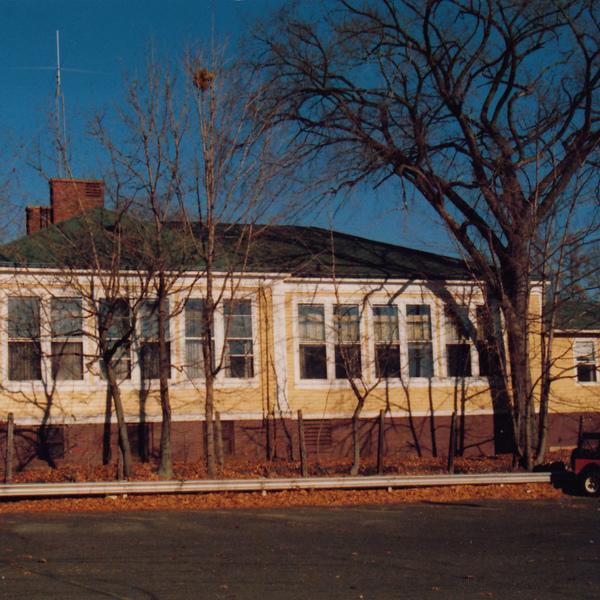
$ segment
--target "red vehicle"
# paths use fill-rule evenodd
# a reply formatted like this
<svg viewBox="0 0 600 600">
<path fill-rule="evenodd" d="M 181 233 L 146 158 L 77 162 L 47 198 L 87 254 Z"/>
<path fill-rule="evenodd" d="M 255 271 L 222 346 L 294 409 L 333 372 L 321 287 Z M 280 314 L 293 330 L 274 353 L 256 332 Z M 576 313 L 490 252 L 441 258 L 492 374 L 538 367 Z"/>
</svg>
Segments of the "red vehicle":
<svg viewBox="0 0 600 600">
<path fill-rule="evenodd" d="M 577 477 L 577 481 L 580 492 L 586 495 L 593 496 L 600 496 L 600 433 L 594 432 L 581 432 L 579 436 L 578 445 L 573 451 L 571 457 L 572 468 Z"/>
</svg>

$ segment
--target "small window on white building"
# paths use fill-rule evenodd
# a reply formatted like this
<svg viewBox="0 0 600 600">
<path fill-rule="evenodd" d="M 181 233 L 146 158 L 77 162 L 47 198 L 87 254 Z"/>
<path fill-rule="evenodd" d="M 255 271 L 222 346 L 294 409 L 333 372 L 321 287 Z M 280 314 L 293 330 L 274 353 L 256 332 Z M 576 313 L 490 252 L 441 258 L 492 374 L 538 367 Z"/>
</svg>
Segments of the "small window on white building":
<svg viewBox="0 0 600 600">
<path fill-rule="evenodd" d="M 576 363 L 577 381 L 582 382 L 596 382 L 597 378 L 596 371 L 597 371 L 596 362 L 596 357 L 595 344 L 594 340 L 582 339 L 574 341 L 573 351 Z"/>
<path fill-rule="evenodd" d="M 132 321 L 131 308 L 125 299 L 118 299 L 113 301 L 101 300 L 99 308 L 98 321 L 99 327 L 106 327 L 106 344 L 108 350 L 114 350 L 114 354 L 110 359 L 118 380 L 127 380 L 131 378 L 131 335 Z M 106 366 L 102 360 L 102 375 L 106 379 Z"/>
<path fill-rule="evenodd" d="M 395 305 L 382 305 L 373 307 L 373 313 L 375 345 L 375 363 L 376 377 L 379 379 L 396 378 L 400 378 L 400 356 L 399 333 L 398 310 Z"/>
<path fill-rule="evenodd" d="M 226 341 L 225 352 L 225 377 L 230 378 L 246 379 L 254 377 L 254 365 L 252 323 L 252 305 L 250 300 L 244 299 L 240 300 L 224 300 L 224 324 Z"/>
<path fill-rule="evenodd" d="M 446 350 L 447 372 L 447 377 L 471 377 L 471 343 L 472 327 L 468 317 L 468 307 L 446 307 L 445 314 Z"/>
<path fill-rule="evenodd" d="M 158 300 L 144 302 L 141 307 L 140 314 L 140 367 L 142 380 L 159 379 L 160 375 L 159 352 L 159 340 L 158 327 L 159 323 L 158 314 Z M 170 352 L 170 333 L 169 320 L 167 317 L 165 325 L 165 334 L 167 354 L 167 362 L 166 369 L 169 378 L 170 376 L 171 365 Z M 169 307 L 168 302 L 165 302 L 165 309 L 168 315 Z"/>
<path fill-rule="evenodd" d="M 52 378 L 57 381 L 76 380 L 83 380 L 83 356 L 82 303 L 81 298 L 75 297 L 66 297 L 64 298 L 52 298 L 50 303 L 51 325 L 51 360 Z"/>
<path fill-rule="evenodd" d="M 327 357 L 325 331 L 324 304 L 298 304 L 298 320 L 300 375 L 300 379 L 327 379 Z"/>
<path fill-rule="evenodd" d="M 434 375 L 433 362 L 433 351 L 430 307 L 427 305 L 407 305 L 406 309 L 407 323 L 407 334 L 409 377 L 414 378 L 432 378 Z"/>
<path fill-rule="evenodd" d="M 342 304 L 333 306 L 333 317 L 335 336 L 335 379 L 360 378 L 362 373 L 361 362 L 360 329 L 360 318 L 358 305 L 352 304 Z"/>
<path fill-rule="evenodd" d="M 188 377 L 192 379 L 204 378 L 205 374 L 204 369 L 204 361 L 203 344 L 204 332 L 203 328 L 204 310 L 204 299 L 198 298 L 191 298 L 186 301 L 185 308 L 185 341 L 186 361 Z M 212 330 L 211 333 L 211 346 L 214 360 L 214 340 Z"/>
<path fill-rule="evenodd" d="M 40 299 L 36 297 L 8 297 L 8 379 L 12 381 L 24 381 L 41 380 L 41 355 L 40 330 Z"/>
</svg>

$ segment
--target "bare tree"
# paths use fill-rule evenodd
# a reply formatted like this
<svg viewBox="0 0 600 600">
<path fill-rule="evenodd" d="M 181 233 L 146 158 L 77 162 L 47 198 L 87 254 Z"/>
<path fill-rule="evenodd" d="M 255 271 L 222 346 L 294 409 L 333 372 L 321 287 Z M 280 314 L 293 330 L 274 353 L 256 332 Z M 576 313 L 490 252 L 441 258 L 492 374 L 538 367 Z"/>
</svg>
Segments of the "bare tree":
<svg viewBox="0 0 600 600">
<path fill-rule="evenodd" d="M 219 374 L 224 372 L 226 377 L 249 378 L 254 377 L 251 300 L 239 289 L 245 272 L 260 265 L 257 254 L 266 225 L 291 210 L 292 203 L 283 212 L 279 200 L 288 185 L 281 175 L 287 156 L 277 139 L 277 131 L 271 128 L 277 107 L 267 107 L 260 79 L 237 60 L 228 59 L 224 47 L 214 48 L 209 52 L 197 47 L 189 51 L 187 59 L 188 80 L 193 98 L 189 121 L 191 144 L 194 150 L 192 195 L 196 201 L 187 213 L 197 219 L 194 238 L 194 249 L 203 265 L 204 298 L 201 306 L 202 368 L 204 381 L 205 441 L 208 474 L 213 477 L 216 473 L 214 417 L 215 409 L 215 383 Z M 218 350 L 214 345 L 215 315 L 219 310 L 224 314 L 224 346 Z M 268 432 L 272 407 L 268 407 L 266 416 Z"/>
<path fill-rule="evenodd" d="M 116 106 L 117 120 L 123 130 L 122 136 L 111 130 L 111 119 L 102 114 L 97 116 L 92 123 L 92 136 L 100 142 L 109 155 L 116 203 L 129 206 L 129 215 L 134 218 L 128 230 L 137 267 L 147 280 L 148 297 L 141 306 L 147 335 L 151 341 L 143 346 L 141 353 L 142 376 L 158 379 L 161 409 L 162 413 L 159 476 L 166 478 L 173 478 L 171 443 L 171 404 L 169 394 L 170 361 L 168 335 L 168 322 L 174 311 L 168 300 L 187 265 L 186 246 L 189 230 L 184 220 L 178 218 L 184 209 L 182 181 L 183 171 L 181 148 L 186 116 L 177 88 L 176 78 L 167 64 L 161 64 L 150 52 L 144 73 L 126 78 L 126 96 L 123 104 Z"/>
<path fill-rule="evenodd" d="M 204 379 L 205 432 L 208 473 L 215 476 L 214 383 L 220 372 L 232 378 L 253 378 L 255 366 L 252 332 L 252 303 L 250 295 L 238 288 L 248 267 L 258 265 L 250 250 L 264 227 L 257 224 L 260 219 L 270 222 L 279 214 L 274 207 L 287 183 L 277 177 L 283 157 L 273 148 L 275 131 L 269 128 L 270 116 L 265 117 L 264 103 L 259 80 L 233 60 L 227 60 L 224 49 L 205 52 L 196 48 L 187 53 L 181 70 L 174 70 L 149 55 L 146 73 L 128 79 L 126 102 L 116 108 L 125 136 L 116 136 L 107 124 L 111 121 L 100 114 L 93 123 L 93 134 L 109 152 L 117 201 L 127 205 L 130 216 L 136 218 L 138 233 L 132 231 L 137 268 L 146 275 L 148 296 L 153 301 L 141 307 L 155 324 L 151 352 L 140 357 L 150 364 L 159 382 L 162 416 L 160 476 L 172 477 L 170 441 L 171 406 L 169 396 L 169 318 L 184 311 L 202 342 L 201 357 L 191 347 L 185 371 L 195 379 Z M 224 314 L 224 348 L 214 348 L 215 313 Z M 203 298 L 190 297 L 194 287 L 202 290 Z M 172 298 L 176 290 L 180 299 L 176 305 Z"/>
<path fill-rule="evenodd" d="M 533 464 L 536 392 L 531 365 L 531 298 L 535 239 L 556 208 L 575 195 L 594 196 L 594 158 L 600 136 L 598 105 L 600 62 L 598 3 L 587 0 L 514 1 L 416 0 L 324 0 L 315 8 L 286 8 L 271 28 L 257 31 L 260 61 L 268 71 L 271 94 L 283 106 L 282 117 L 297 124 L 302 151 L 307 158 L 319 158 L 337 169 L 328 175 L 340 189 L 368 182 L 389 186 L 391 194 L 428 201 L 465 253 L 502 312 L 508 350 L 508 388 L 514 425 L 515 453 L 529 469 Z"/>
</svg>

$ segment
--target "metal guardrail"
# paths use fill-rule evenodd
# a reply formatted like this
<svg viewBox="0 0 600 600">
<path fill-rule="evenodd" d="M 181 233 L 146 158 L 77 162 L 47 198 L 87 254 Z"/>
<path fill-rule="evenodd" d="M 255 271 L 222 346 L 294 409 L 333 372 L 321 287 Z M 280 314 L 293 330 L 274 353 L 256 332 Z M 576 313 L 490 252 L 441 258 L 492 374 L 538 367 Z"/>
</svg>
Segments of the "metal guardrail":
<svg viewBox="0 0 600 600">
<path fill-rule="evenodd" d="M 552 481 L 550 473 L 487 473 L 477 474 L 342 477 L 233 479 L 211 480 L 141 481 L 88 482 L 84 483 L 46 483 L 6 484 L 0 485 L 0 498 L 7 499 L 34 497 L 101 496 L 139 494 L 171 494 L 225 492 L 261 492 L 289 490 L 342 489 L 374 489 L 428 486 L 472 485 L 547 483 Z"/>
</svg>

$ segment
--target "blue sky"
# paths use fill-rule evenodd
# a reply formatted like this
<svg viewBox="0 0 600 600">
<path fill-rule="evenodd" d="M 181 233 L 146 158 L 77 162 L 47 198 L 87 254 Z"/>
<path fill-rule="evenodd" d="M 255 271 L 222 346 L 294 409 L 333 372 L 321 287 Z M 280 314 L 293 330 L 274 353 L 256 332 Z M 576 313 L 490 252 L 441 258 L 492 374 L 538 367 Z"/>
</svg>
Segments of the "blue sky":
<svg viewBox="0 0 600 600">
<path fill-rule="evenodd" d="M 82 114 L 103 107 L 122 91 L 123 72 L 132 72 L 143 60 L 150 43 L 161 52 L 176 58 L 187 43 L 210 39 L 213 7 L 216 36 L 229 39 L 232 46 L 241 37 L 247 19 L 267 17 L 286 0 L 106 0 L 0 0 L 0 38 L 3 44 L 0 57 L 0 137 L 10 132 L 12 142 L 24 140 L 25 146 L 45 129 L 49 108 L 53 102 L 56 89 L 56 31 L 60 36 L 61 85 L 64 97 L 68 124 L 75 143 L 72 163 L 76 176 L 92 177 L 90 148 L 77 143 L 77 138 L 84 125 Z M 443 253 L 453 253 L 453 248 L 442 228 L 434 225 L 434 215 L 426 207 L 408 212 L 399 208 L 403 203 L 398 186 L 376 194 L 368 189 L 357 192 L 333 217 L 333 227 L 337 230 L 382 241 Z M 19 173 L 20 186 L 12 193 L 20 204 L 47 204 L 49 187 L 42 175 L 6 154 L 1 161 L 0 176 L 6 177 L 6 171 Z M 329 216 L 326 210 L 314 224 L 328 226 Z"/>
</svg>

